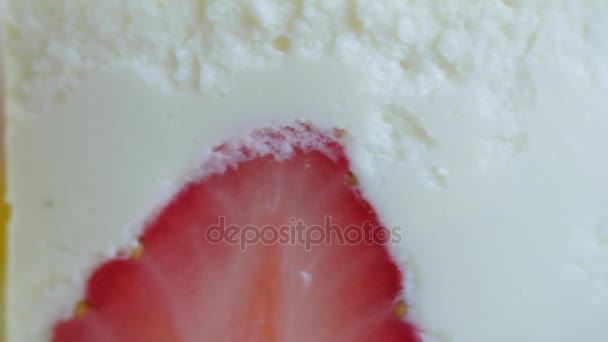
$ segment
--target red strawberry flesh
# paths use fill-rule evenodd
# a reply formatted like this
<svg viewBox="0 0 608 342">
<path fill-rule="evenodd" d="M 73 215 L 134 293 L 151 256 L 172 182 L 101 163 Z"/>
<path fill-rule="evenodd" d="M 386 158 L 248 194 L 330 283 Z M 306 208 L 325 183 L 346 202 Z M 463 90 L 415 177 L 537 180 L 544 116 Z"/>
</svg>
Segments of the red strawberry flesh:
<svg viewBox="0 0 608 342">
<path fill-rule="evenodd" d="M 401 295 L 402 275 L 387 251 L 382 227 L 374 210 L 349 179 L 349 163 L 340 144 L 333 138 L 309 126 L 299 124 L 289 127 L 260 130 L 243 140 L 221 146 L 214 150 L 200 177 L 187 184 L 145 228 L 141 240 L 143 252 L 140 258 L 110 260 L 98 268 L 88 281 L 85 301 L 87 312 L 56 324 L 53 342 L 270 341 L 419 341 L 415 327 L 394 314 L 393 307 Z M 298 221 L 302 223 L 304 239 L 296 239 L 293 228 Z M 227 227 L 236 227 L 242 235 L 229 237 Z M 246 229 L 259 236 L 246 236 Z"/>
</svg>

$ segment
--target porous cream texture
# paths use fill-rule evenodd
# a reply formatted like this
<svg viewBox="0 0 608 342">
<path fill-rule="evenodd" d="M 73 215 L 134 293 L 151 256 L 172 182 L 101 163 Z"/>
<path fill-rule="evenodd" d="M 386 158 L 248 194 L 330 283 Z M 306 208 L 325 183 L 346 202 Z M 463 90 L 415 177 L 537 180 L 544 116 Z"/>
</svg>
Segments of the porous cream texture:
<svg viewBox="0 0 608 342">
<path fill-rule="evenodd" d="M 218 142 L 241 136 L 254 128 L 303 120 L 324 128 L 338 127 L 346 130 L 345 146 L 364 193 L 388 226 L 403 226 L 403 242 L 392 250 L 405 271 L 409 318 L 419 325 L 427 342 L 513 342 L 608 341 L 608 2 L 602 0 L 570 1 L 440 1 L 226 0 L 138 1 L 12 0 L 7 13 L 8 139 L 8 199 L 12 205 L 8 290 L 8 342 L 48 342 L 54 322 L 70 317 L 76 302 L 83 297 L 86 278 L 98 264 L 130 245 L 142 230 L 142 222 L 178 188 Z"/>
</svg>

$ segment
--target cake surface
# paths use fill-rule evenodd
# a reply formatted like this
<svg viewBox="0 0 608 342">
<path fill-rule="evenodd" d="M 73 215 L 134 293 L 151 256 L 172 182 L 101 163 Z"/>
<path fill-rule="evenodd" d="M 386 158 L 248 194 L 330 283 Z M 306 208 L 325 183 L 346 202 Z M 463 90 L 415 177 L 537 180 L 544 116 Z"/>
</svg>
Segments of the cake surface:
<svg viewBox="0 0 608 342">
<path fill-rule="evenodd" d="M 70 317 L 93 268 L 135 242 L 144 220 L 192 175 L 213 146 L 256 128 L 304 120 L 324 129 L 344 129 L 346 153 L 367 198 L 387 226 L 402 227 L 403 241 L 390 252 L 407 273 L 408 315 L 422 330 L 425 342 L 481 342 L 608 341 L 608 134 L 608 41 L 606 1 L 383 1 L 233 0 L 133 1 L 9 0 L 5 20 L 7 181 L 11 218 L 8 228 L 6 342 L 48 342 L 55 322 Z"/>
</svg>

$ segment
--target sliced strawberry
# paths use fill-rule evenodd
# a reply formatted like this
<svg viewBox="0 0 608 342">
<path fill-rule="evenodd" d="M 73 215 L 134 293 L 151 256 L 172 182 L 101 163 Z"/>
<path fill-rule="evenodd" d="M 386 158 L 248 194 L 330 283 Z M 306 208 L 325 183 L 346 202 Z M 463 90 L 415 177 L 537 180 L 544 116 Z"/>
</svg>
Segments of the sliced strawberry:
<svg viewBox="0 0 608 342">
<path fill-rule="evenodd" d="M 215 150 L 206 165 L 202 176 L 186 185 L 146 228 L 141 239 L 143 250 L 137 250 L 136 258 L 112 260 L 98 268 L 89 280 L 84 301 L 75 317 L 56 325 L 53 338 L 54 342 L 256 341 L 419 341 L 415 329 L 395 313 L 394 307 L 401 293 L 401 273 L 388 253 L 376 213 L 353 184 L 348 162 L 340 143 L 308 126 L 296 125 L 275 130 L 262 130 L 237 143 L 224 145 Z M 297 241 L 294 226 L 301 221 L 305 239 Z M 229 226 L 238 227 L 241 238 L 225 235 Z M 250 233 L 266 231 L 266 241 L 246 235 Z M 321 234 L 331 234 L 331 240 L 319 241 Z M 329 218 L 333 228 L 325 227 Z M 290 236 L 290 241 L 280 240 Z"/>
</svg>

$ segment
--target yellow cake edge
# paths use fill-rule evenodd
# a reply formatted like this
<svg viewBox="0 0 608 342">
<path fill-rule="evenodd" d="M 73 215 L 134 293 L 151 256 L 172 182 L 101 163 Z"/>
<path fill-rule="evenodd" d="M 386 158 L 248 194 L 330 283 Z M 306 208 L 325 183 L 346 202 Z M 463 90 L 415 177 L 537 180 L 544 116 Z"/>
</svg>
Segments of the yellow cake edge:
<svg viewBox="0 0 608 342">
<path fill-rule="evenodd" d="M 3 41 L 3 30 L 0 29 L 0 342 L 6 341 L 6 295 L 7 269 L 8 229 L 7 227 L 10 210 L 6 200 L 6 196 L 5 145 L 5 126 L 4 75 L 3 71 L 4 67 L 4 55 L 2 47 Z"/>
</svg>

